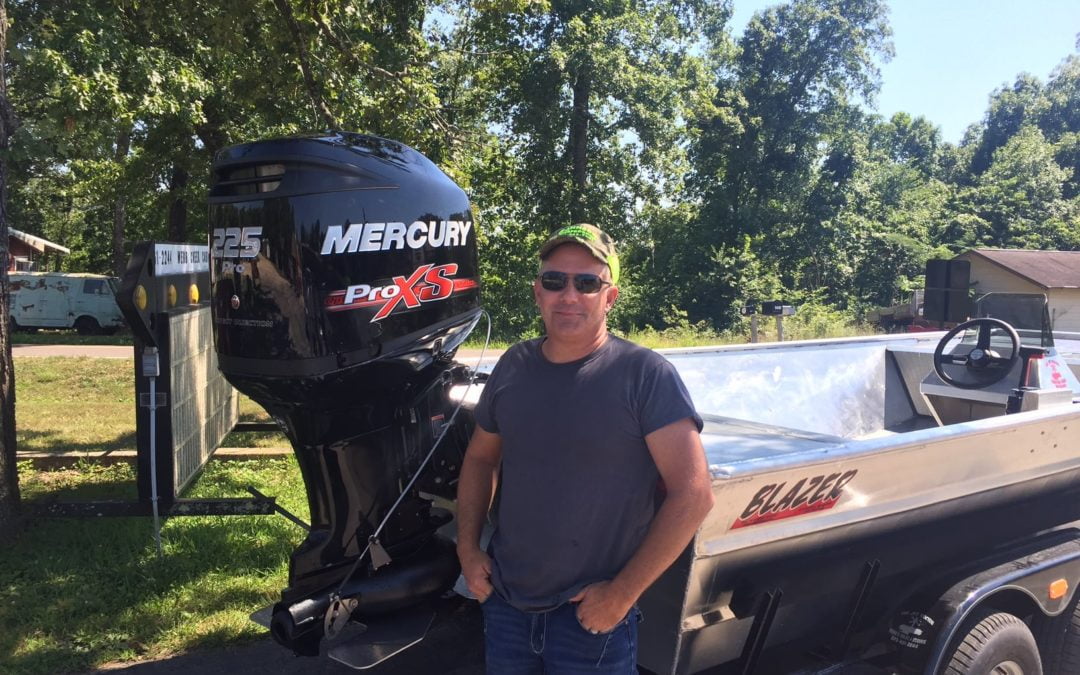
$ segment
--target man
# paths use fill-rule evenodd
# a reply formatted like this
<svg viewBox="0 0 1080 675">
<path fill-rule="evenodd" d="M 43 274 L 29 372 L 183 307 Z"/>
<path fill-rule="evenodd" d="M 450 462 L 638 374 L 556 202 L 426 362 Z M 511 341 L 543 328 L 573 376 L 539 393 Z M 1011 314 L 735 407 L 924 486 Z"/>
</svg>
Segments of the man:
<svg viewBox="0 0 1080 675">
<path fill-rule="evenodd" d="M 466 452 L 458 487 L 458 553 L 468 588 L 483 603 L 488 673 L 636 673 L 637 602 L 640 595 L 681 553 L 712 506 L 711 486 L 699 433 L 702 422 L 673 366 L 659 355 L 607 333 L 606 317 L 618 297 L 618 260 L 611 237 L 592 225 L 573 225 L 557 231 L 540 249 L 540 275 L 532 284 L 547 335 L 517 344 L 504 354 L 487 381 L 476 410 L 477 427 Z M 499 493 L 489 557 L 478 542 L 497 484 Z M 660 508 L 656 509 L 658 478 L 665 493 Z"/>
</svg>

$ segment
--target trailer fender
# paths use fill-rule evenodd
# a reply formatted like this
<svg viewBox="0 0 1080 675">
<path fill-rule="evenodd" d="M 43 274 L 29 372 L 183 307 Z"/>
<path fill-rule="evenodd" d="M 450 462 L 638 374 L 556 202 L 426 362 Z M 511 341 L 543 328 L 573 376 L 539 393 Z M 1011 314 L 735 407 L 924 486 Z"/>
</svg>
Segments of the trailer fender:
<svg viewBox="0 0 1080 675">
<path fill-rule="evenodd" d="M 905 665 L 927 673 L 940 673 L 952 644 L 961 637 L 958 632 L 975 612 L 991 607 L 1019 615 L 1033 614 L 1055 618 L 1069 607 L 1080 580 L 1080 533 L 1068 529 L 1042 541 L 1044 545 L 1033 551 L 1027 546 L 1015 556 L 974 573 L 955 583 L 939 596 L 928 611 L 901 611 L 890 628 L 890 641 L 900 648 Z"/>
</svg>

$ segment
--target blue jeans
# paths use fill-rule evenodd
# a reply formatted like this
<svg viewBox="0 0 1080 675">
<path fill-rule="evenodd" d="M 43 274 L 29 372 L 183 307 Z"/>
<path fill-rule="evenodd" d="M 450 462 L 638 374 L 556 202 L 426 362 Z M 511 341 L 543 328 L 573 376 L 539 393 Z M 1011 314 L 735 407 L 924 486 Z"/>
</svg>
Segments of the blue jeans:
<svg viewBox="0 0 1080 675">
<path fill-rule="evenodd" d="M 641 613 L 635 608 L 609 633 L 593 635 L 581 627 L 576 615 L 576 605 L 569 603 L 545 612 L 527 613 L 512 607 L 496 594 L 492 594 L 481 606 L 484 620 L 486 671 L 489 675 L 564 675 L 589 674 L 636 675 L 637 631 Z"/>
</svg>

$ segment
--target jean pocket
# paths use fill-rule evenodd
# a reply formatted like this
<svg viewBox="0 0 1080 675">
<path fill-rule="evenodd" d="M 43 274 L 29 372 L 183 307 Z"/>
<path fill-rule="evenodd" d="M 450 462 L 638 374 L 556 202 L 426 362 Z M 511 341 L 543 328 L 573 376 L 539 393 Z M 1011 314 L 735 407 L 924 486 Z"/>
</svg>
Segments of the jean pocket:
<svg viewBox="0 0 1080 675">
<path fill-rule="evenodd" d="M 595 663 L 595 667 L 606 672 L 616 672 L 623 673 L 636 672 L 636 660 L 637 612 L 632 611 L 609 632 L 599 637 L 604 637 L 603 645 L 598 658 Z"/>
<path fill-rule="evenodd" d="M 601 636 L 605 636 L 610 635 L 616 631 L 621 627 L 627 624 L 631 616 L 635 616 L 640 617 L 640 612 L 638 612 L 636 608 L 632 608 L 621 620 L 610 629 L 602 632 L 594 633 L 585 627 L 581 622 L 577 615 L 576 608 L 573 614 L 578 625 L 583 631 L 592 635 Z M 641 621 L 639 617 L 637 621 Z"/>
</svg>

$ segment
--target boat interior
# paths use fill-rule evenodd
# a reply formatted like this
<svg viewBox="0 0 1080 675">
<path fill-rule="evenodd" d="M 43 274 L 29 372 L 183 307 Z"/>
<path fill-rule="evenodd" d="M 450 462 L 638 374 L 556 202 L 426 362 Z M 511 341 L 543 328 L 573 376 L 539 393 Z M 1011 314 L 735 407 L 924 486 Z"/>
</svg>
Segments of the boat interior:
<svg viewBox="0 0 1080 675">
<path fill-rule="evenodd" d="M 706 423 L 703 438 L 710 464 L 723 465 L 1004 415 L 1014 389 L 1024 387 L 1027 401 L 1017 412 L 1070 403 L 1080 394 L 1080 342 L 1065 341 L 1059 346 L 1050 330 L 1044 295 L 992 294 L 979 300 L 976 311 L 984 322 L 954 331 L 675 350 L 664 354 L 678 370 Z M 971 362 L 981 348 L 997 357 L 987 368 Z M 940 368 L 952 383 L 944 382 L 935 369 L 935 351 L 943 341 Z M 1067 365 L 1063 373 L 1048 371 L 1048 360 Z M 1017 342 L 994 320 L 1003 321 L 1016 329 Z M 1064 377 L 1065 385 L 1053 388 L 1049 379 Z"/>
</svg>

